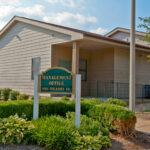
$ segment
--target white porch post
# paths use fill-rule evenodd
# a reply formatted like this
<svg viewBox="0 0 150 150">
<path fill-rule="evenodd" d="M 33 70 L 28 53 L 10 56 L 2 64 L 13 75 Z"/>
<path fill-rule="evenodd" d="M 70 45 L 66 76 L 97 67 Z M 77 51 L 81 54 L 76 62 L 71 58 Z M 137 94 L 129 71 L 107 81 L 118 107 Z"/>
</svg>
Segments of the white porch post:
<svg viewBox="0 0 150 150">
<path fill-rule="evenodd" d="M 79 43 L 77 42 L 73 42 L 72 49 L 72 71 L 74 75 L 75 73 L 75 75 L 79 73 Z M 76 98 L 75 97 L 74 93 L 73 95 L 72 93 L 72 99 Z"/>
<path fill-rule="evenodd" d="M 135 90 L 135 76 L 136 78 L 135 73 L 135 64 L 136 66 L 135 62 L 136 64 L 135 55 L 135 0 L 131 0 L 131 24 L 130 39 L 131 39 L 130 44 L 130 72 L 129 87 L 129 109 L 133 111 L 135 110 L 135 101 L 136 97 Z"/>
</svg>

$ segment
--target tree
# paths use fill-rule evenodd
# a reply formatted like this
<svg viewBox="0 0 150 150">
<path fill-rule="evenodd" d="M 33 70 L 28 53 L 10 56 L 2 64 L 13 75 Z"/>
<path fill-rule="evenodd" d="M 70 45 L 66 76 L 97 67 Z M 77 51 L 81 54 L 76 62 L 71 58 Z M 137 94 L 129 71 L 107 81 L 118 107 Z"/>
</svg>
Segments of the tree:
<svg viewBox="0 0 150 150">
<path fill-rule="evenodd" d="M 143 23 L 138 26 L 141 28 L 147 29 L 146 30 L 146 35 L 144 39 L 146 41 L 150 42 L 150 17 L 144 17 L 146 18 L 139 17 L 139 18 Z"/>
<path fill-rule="evenodd" d="M 141 28 L 147 29 L 146 30 L 146 35 L 144 39 L 146 41 L 150 42 L 150 17 L 144 17 L 146 18 L 139 17 L 139 18 L 143 23 L 138 26 Z M 148 62 L 150 62 L 150 55 L 147 56 Z"/>
</svg>

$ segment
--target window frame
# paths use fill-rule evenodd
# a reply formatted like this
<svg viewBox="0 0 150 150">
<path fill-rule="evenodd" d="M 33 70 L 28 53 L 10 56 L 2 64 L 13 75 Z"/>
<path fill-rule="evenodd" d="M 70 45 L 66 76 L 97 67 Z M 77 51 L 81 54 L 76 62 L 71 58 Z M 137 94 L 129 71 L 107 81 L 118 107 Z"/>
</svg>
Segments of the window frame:
<svg viewBox="0 0 150 150">
<path fill-rule="evenodd" d="M 80 59 L 79 62 L 79 75 L 80 73 L 80 72 L 84 72 L 85 74 L 85 78 L 83 80 L 82 75 L 81 73 L 81 82 L 82 81 L 86 82 L 88 79 L 88 74 L 87 76 L 88 68 L 88 60 L 86 59 Z M 85 69 L 80 69 L 80 63 L 81 65 L 80 61 L 85 61 Z"/>
</svg>

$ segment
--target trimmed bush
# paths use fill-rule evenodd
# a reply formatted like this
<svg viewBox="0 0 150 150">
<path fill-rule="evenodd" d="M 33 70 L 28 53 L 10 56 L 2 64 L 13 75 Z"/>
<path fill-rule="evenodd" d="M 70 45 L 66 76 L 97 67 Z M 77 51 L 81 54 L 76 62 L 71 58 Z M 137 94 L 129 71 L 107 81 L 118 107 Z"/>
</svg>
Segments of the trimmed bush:
<svg viewBox="0 0 150 150">
<path fill-rule="evenodd" d="M 67 96 L 63 96 L 62 98 L 61 96 L 61 100 L 64 101 L 69 101 L 70 100 Z"/>
<path fill-rule="evenodd" d="M 13 101 L 3 102 L 5 101 L 0 102 L 0 118 L 4 118 L 8 117 L 17 113 L 20 117 L 24 114 L 25 114 L 28 120 L 32 119 L 33 115 L 33 101 L 31 100 L 25 101 L 27 100 L 15 100 L 17 101 Z M 44 99 L 46 100 L 40 100 L 39 103 L 39 115 L 40 117 L 48 115 L 48 116 L 53 115 L 58 115 L 63 116 L 65 117 L 67 112 L 74 112 L 75 110 L 75 101 L 68 101 L 70 102 L 62 101 L 55 101 L 47 99 L 48 100 Z M 81 113 L 87 115 L 90 108 L 94 106 L 88 103 L 82 102 L 81 105 Z"/>
<path fill-rule="evenodd" d="M 80 122 L 80 128 L 78 129 L 80 134 L 80 135 L 84 136 L 82 135 L 86 135 L 97 136 L 99 134 L 105 136 L 109 136 L 109 130 L 103 127 L 101 123 L 101 122 L 95 120 L 86 116 L 87 115 L 81 115 Z M 71 123 L 72 121 L 75 125 L 75 113 L 73 112 L 68 112 L 66 115 L 67 119 L 71 120 Z"/>
<path fill-rule="evenodd" d="M 134 129 L 136 121 L 136 118 L 135 113 L 123 107 L 111 104 L 101 104 L 99 105 L 94 107 L 89 110 L 89 116 L 101 122 L 103 126 L 107 128 L 112 131 L 117 130 L 120 134 L 124 135 L 128 135 L 132 133 Z"/>
<path fill-rule="evenodd" d="M 6 102 L 9 98 L 10 92 L 13 91 L 9 88 L 4 88 L 6 89 L 2 89 L 2 100 L 3 98 Z"/>
<path fill-rule="evenodd" d="M 25 114 L 28 120 L 32 119 L 33 115 L 33 101 L 31 100 L 25 101 L 27 100 L 18 100 L 16 101 L 0 102 L 0 118 L 4 118 L 8 117 L 17 113 L 20 117 L 24 114 Z M 67 111 L 75 111 L 75 106 L 74 102 L 57 101 L 47 100 L 40 100 L 39 103 L 39 113 L 40 117 L 48 115 L 56 115 L 65 116 Z M 86 111 L 87 111 L 87 108 L 82 109 Z"/>
<path fill-rule="evenodd" d="M 28 100 L 29 99 L 29 95 L 25 94 L 21 94 L 17 96 L 17 100 Z"/>
<path fill-rule="evenodd" d="M 33 100 L 34 100 L 34 96 L 32 96 L 28 99 Z M 39 99 L 41 99 L 41 96 L 39 96 Z"/>
<path fill-rule="evenodd" d="M 93 99 L 84 99 L 84 102 L 87 103 L 94 105 L 98 105 L 102 103 L 102 100 L 101 99 L 97 99 L 91 98 Z"/>
<path fill-rule="evenodd" d="M 95 105 L 95 103 L 89 103 L 88 101 L 85 101 L 81 102 L 81 113 L 88 116 L 92 117 L 94 119 L 98 120 L 104 128 L 108 128 L 111 132 L 112 131 L 116 130 L 123 135 L 124 134 L 129 134 L 133 131 L 136 121 L 136 117 L 134 113 L 123 107 L 117 105 L 109 104 L 102 103 L 98 105 Z M 31 100 L 26 101 L 21 100 L 23 101 L 16 101 L 0 102 L 0 118 L 10 117 L 8 116 L 13 115 L 17 113 L 20 117 L 24 115 L 26 116 L 28 120 L 32 119 L 33 113 L 33 101 Z M 59 115 L 65 117 L 67 112 L 74 112 L 75 110 L 75 101 L 61 101 L 45 100 L 40 100 L 39 105 L 39 116 L 42 117 L 42 116 Z M 94 126 L 97 124 L 96 122 L 92 125 Z M 91 121 L 87 120 L 87 125 L 89 122 Z M 86 121 L 86 118 L 84 118 L 84 121 Z M 86 129 L 86 125 L 85 123 L 85 127 Z"/>
<path fill-rule="evenodd" d="M 20 118 L 16 115 L 14 116 L 10 116 L 9 118 L 1 119 L 0 120 L 0 143 L 3 144 L 16 144 L 25 143 L 25 144 L 29 143 L 30 140 L 31 142 L 31 138 L 34 126 L 33 125 L 30 121 L 26 121 L 25 119 Z"/>
<path fill-rule="evenodd" d="M 10 100 L 17 100 L 18 95 L 19 97 L 19 92 L 17 91 L 11 91 L 10 94 Z"/>
<path fill-rule="evenodd" d="M 0 98 L 1 100 L 1 95 L 2 89 L 0 89 Z"/>
<path fill-rule="evenodd" d="M 114 98 L 110 98 L 106 100 L 105 103 L 108 104 L 113 104 L 125 107 L 127 106 L 127 103 L 125 101 Z"/>
<path fill-rule="evenodd" d="M 84 101 L 85 100 L 82 96 L 81 99 L 81 101 Z"/>
</svg>

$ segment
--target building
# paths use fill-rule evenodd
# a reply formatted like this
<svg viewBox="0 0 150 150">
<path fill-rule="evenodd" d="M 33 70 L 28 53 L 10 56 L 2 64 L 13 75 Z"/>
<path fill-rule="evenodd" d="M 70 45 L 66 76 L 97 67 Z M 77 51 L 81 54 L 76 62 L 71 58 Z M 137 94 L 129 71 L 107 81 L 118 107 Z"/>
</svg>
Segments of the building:
<svg viewBox="0 0 150 150">
<path fill-rule="evenodd" d="M 130 30 L 129 29 L 121 28 L 115 28 L 115 29 L 105 35 L 106 37 L 110 37 L 116 39 L 128 42 L 130 42 Z M 145 45 L 150 46 L 150 43 L 145 41 L 144 40 L 144 39 L 146 35 L 146 34 L 147 33 L 143 32 L 136 31 L 135 35 L 136 33 L 136 40 L 135 40 L 137 44 Z"/>
<path fill-rule="evenodd" d="M 22 17 L 15 16 L 2 30 L 0 33 L 0 88 L 8 88 L 32 95 L 33 95 L 33 79 L 32 62 L 33 58 L 40 57 L 41 59 L 41 72 L 46 70 L 49 68 L 58 66 L 67 68 L 76 74 L 80 73 L 82 76 L 82 96 L 99 97 L 113 97 L 123 98 L 128 97 L 129 68 L 129 41 L 123 39 L 129 38 L 129 32 L 124 29 L 117 29 L 104 36 L 83 31 L 66 27 L 43 22 Z M 150 54 L 150 49 L 149 45 L 138 43 L 136 45 L 136 82 L 138 86 L 137 93 L 137 97 L 143 95 L 143 89 L 148 88 L 149 90 L 150 80 L 150 63 L 147 62 L 147 55 Z M 144 33 L 137 32 L 140 34 L 144 35 Z"/>
</svg>

